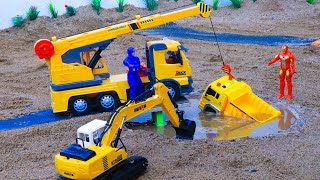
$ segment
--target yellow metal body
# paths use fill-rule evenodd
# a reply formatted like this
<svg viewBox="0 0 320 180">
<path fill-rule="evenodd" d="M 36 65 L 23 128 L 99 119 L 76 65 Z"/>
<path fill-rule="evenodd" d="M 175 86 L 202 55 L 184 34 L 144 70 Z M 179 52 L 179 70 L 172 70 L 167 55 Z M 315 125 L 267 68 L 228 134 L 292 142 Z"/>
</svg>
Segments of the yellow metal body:
<svg viewBox="0 0 320 180">
<path fill-rule="evenodd" d="M 74 179 L 79 179 L 86 180 L 93 179 L 117 164 L 123 160 L 127 158 L 127 154 L 124 149 L 120 149 L 109 146 L 89 146 L 88 149 L 95 151 L 96 155 L 92 158 L 86 161 L 83 161 L 71 158 L 68 158 L 59 154 L 55 156 L 55 165 L 56 169 L 59 173 L 61 175 L 67 178 Z"/>
<path fill-rule="evenodd" d="M 276 109 L 253 93 L 250 86 L 244 82 L 239 82 L 235 79 L 229 80 L 229 76 L 225 76 L 208 85 L 201 98 L 199 104 L 200 109 L 205 110 L 210 110 L 237 117 L 244 118 L 251 118 L 257 121 L 267 121 L 276 117 L 282 113 Z"/>
<path fill-rule="evenodd" d="M 99 47 L 110 44 L 113 40 L 119 36 L 162 25 L 166 23 L 196 15 L 203 17 L 209 17 L 212 11 L 210 7 L 203 3 L 198 3 L 196 6 L 164 14 L 156 14 L 151 16 L 143 17 L 137 15 L 134 20 L 91 31 L 68 37 L 59 39 L 53 36 L 51 42 L 54 48 L 54 55 L 46 59 L 49 68 L 51 84 L 57 86 L 75 84 L 81 82 L 95 81 L 99 75 L 107 74 L 108 70 L 107 65 L 101 57 L 96 66 L 90 68 L 88 65 Z M 187 86 L 191 87 L 192 83 L 190 79 L 192 75 L 192 71 L 187 59 L 183 51 L 179 49 L 181 43 L 171 40 L 162 40 L 164 41 L 151 42 L 147 43 L 149 49 L 152 44 L 159 43 L 164 44 L 168 47 L 163 50 L 152 50 L 153 55 L 149 63 L 154 65 L 154 69 L 150 68 L 155 77 L 159 79 L 169 80 L 177 85 L 180 90 L 182 86 Z M 68 111 L 68 103 L 70 98 L 74 96 L 85 95 L 91 97 L 96 97 L 103 92 L 115 92 L 123 103 L 127 100 L 127 95 L 126 91 L 129 87 L 125 73 L 118 75 L 112 75 L 108 78 L 102 78 L 103 83 L 88 86 L 84 86 L 72 88 L 65 88 L 62 90 L 57 90 L 51 87 L 51 94 L 53 113 Z M 164 53 L 168 51 L 180 51 L 182 59 L 182 64 L 167 64 L 165 61 Z M 149 83 L 149 78 L 142 78 L 143 83 Z"/>
<path fill-rule="evenodd" d="M 168 92 L 168 88 L 162 83 L 156 83 L 154 86 L 155 95 L 144 101 L 140 102 L 135 102 L 127 104 L 127 106 L 122 106 L 117 109 L 117 113 L 113 113 L 109 121 L 109 125 L 112 121 L 112 125 L 110 128 L 103 136 L 101 142 L 98 146 L 88 146 L 87 148 L 94 151 L 97 155 L 86 161 L 83 161 L 71 158 L 67 158 L 58 154 L 55 157 L 55 165 L 57 170 L 62 176 L 73 179 L 92 179 L 98 176 L 107 171 L 114 166 L 123 160 L 127 158 L 126 152 L 122 149 L 115 148 L 111 146 L 111 143 L 115 137 L 122 123 L 128 121 L 133 118 L 145 112 L 158 105 L 160 105 L 168 117 L 171 122 L 175 127 L 179 127 L 180 123 L 179 118 L 173 105 L 170 99 Z"/>
</svg>

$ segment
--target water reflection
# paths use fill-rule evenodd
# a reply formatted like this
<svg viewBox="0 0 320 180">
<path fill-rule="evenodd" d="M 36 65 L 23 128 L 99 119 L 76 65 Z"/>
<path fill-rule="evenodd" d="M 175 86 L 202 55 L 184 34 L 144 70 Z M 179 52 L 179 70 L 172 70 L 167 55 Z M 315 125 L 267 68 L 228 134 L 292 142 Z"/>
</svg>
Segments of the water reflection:
<svg viewBox="0 0 320 180">
<path fill-rule="evenodd" d="M 302 125 L 302 121 L 298 117 L 296 112 L 293 108 L 287 107 L 279 102 L 272 102 L 271 105 L 278 109 L 281 113 L 281 116 L 264 122 L 259 122 L 249 118 L 241 118 L 243 119 L 222 115 L 218 115 L 211 113 L 201 112 L 198 106 L 199 97 L 195 96 L 190 96 L 188 101 L 183 102 L 180 106 L 180 109 L 185 111 L 185 118 L 196 121 L 197 127 L 194 138 L 195 139 L 230 140 L 245 137 L 261 137 L 290 131 L 293 129 L 299 129 Z M 151 113 L 148 113 L 141 115 L 127 123 L 127 127 L 134 129 L 143 129 L 172 137 L 175 137 L 175 130 L 171 126 L 166 116 L 167 125 L 163 127 L 156 127 L 152 121 Z"/>
</svg>

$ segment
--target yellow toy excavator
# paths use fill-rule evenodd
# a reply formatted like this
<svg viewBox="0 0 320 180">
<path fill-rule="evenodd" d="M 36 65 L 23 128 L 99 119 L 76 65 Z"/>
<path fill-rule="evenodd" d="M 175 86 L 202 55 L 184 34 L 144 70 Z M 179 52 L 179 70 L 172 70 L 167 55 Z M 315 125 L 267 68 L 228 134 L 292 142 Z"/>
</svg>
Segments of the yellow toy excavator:
<svg viewBox="0 0 320 180">
<path fill-rule="evenodd" d="M 55 156 L 55 165 L 57 170 L 61 176 L 61 179 L 65 178 L 72 179 L 131 179 L 137 176 L 145 170 L 148 164 L 147 159 L 141 156 L 127 157 L 126 149 L 120 138 L 121 131 L 124 123 L 129 120 L 137 116 L 158 105 L 160 105 L 168 117 L 175 129 L 177 138 L 192 139 L 195 131 L 196 125 L 194 121 L 188 120 L 183 118 L 183 111 L 176 110 L 178 107 L 168 92 L 168 88 L 164 84 L 159 82 L 154 85 L 149 91 L 154 91 L 154 95 L 146 100 L 138 102 L 131 101 L 120 107 L 112 114 L 107 122 L 100 120 L 94 120 L 79 128 L 77 134 L 77 144 L 72 144 L 63 149 L 59 154 Z M 122 147 L 118 147 L 119 143 L 121 143 Z"/>
</svg>

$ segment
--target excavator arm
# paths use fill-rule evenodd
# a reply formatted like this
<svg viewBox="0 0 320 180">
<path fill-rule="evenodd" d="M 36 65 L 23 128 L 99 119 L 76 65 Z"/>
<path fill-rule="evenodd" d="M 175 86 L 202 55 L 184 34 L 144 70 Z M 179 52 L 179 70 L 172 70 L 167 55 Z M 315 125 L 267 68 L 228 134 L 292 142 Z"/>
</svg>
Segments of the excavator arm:
<svg viewBox="0 0 320 180">
<path fill-rule="evenodd" d="M 128 121 L 137 116 L 144 113 L 154 107 L 160 105 L 174 127 L 175 127 L 178 138 L 192 139 L 195 131 L 196 126 L 194 121 L 186 120 L 188 119 L 183 119 L 183 115 L 181 111 L 176 111 L 175 107 L 175 103 L 172 99 L 168 92 L 168 88 L 162 83 L 156 83 L 153 87 L 154 93 L 156 94 L 144 101 L 138 102 L 130 102 L 125 105 L 120 107 L 112 114 L 104 131 L 101 136 L 102 136 L 100 144 L 106 146 L 110 146 L 112 142 L 115 138 L 118 131 L 122 126 L 124 122 Z"/>
</svg>

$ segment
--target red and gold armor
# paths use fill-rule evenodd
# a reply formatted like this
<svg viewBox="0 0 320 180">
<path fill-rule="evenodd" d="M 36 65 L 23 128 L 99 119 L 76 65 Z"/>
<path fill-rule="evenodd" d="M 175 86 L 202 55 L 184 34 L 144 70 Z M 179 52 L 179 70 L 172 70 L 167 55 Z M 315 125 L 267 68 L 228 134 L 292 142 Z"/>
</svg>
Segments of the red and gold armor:
<svg viewBox="0 0 320 180">
<path fill-rule="evenodd" d="M 294 58 L 294 54 L 289 51 L 288 46 L 289 45 L 283 45 L 282 48 L 282 52 L 279 52 L 276 56 L 275 58 L 268 62 L 268 66 L 269 66 L 279 60 L 280 60 L 279 78 L 280 82 L 280 92 L 277 98 L 281 98 L 284 97 L 285 80 L 286 78 L 288 89 L 288 94 L 287 99 L 290 100 L 292 99 L 292 75 L 294 74 L 295 70 Z"/>
</svg>

